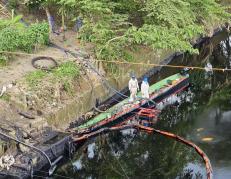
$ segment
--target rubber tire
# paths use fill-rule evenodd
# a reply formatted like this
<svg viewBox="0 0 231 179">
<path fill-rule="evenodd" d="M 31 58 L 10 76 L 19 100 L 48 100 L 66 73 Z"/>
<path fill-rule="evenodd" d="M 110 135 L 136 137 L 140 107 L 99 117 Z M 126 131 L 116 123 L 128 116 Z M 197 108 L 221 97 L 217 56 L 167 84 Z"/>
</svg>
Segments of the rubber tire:
<svg viewBox="0 0 231 179">
<path fill-rule="evenodd" d="M 40 57 L 36 57 L 32 59 L 31 63 L 34 68 L 44 70 L 49 71 L 57 67 L 58 65 L 58 64 L 55 59 L 51 58 L 53 57 L 42 56 L 38 56 Z M 52 61 L 54 65 L 51 67 L 46 67 L 42 66 L 42 67 L 38 65 L 36 65 L 36 62 L 41 60 L 47 60 Z"/>
</svg>

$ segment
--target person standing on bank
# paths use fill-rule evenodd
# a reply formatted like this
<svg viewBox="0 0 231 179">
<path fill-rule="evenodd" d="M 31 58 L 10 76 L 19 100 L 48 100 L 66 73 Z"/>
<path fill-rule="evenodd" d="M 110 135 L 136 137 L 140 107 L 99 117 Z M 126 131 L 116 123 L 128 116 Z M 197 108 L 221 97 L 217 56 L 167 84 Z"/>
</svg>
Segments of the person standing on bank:
<svg viewBox="0 0 231 179">
<path fill-rule="evenodd" d="M 141 90 L 142 98 L 149 98 L 149 86 L 148 79 L 149 78 L 145 77 L 144 78 L 141 85 Z"/>
<path fill-rule="evenodd" d="M 128 85 L 130 93 L 130 97 L 129 101 L 131 102 L 135 100 L 136 98 L 137 90 L 138 92 L 139 88 L 138 82 L 135 75 L 133 73 L 130 80 L 129 79 L 129 84 Z"/>
</svg>

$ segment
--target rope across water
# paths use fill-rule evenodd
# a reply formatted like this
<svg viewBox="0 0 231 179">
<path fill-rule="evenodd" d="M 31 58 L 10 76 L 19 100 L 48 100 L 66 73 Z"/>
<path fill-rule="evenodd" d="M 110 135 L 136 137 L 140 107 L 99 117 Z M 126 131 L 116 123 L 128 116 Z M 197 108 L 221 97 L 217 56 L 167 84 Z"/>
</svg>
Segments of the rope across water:
<svg viewBox="0 0 231 179">
<path fill-rule="evenodd" d="M 156 67 L 160 67 L 177 68 L 181 68 L 179 69 L 188 68 L 194 70 L 205 70 L 205 68 L 204 67 L 196 66 L 177 65 L 168 65 L 152 63 L 133 62 L 122 61 L 108 60 L 107 60 L 94 60 L 97 62 L 111 63 L 118 64 L 136 65 L 149 66 Z M 0 51 L 0 54 L 7 54 L 18 55 L 22 55 L 34 57 L 38 57 L 42 55 L 37 54 L 33 54 L 20 52 Z M 225 68 L 210 68 L 214 71 L 221 71 L 219 72 L 231 71 L 231 69 Z M 58 56 L 52 56 L 48 56 L 50 57 L 58 59 L 64 59 L 64 57 Z M 78 58 L 69 57 L 65 57 L 67 59 L 71 60 L 75 60 Z"/>
</svg>

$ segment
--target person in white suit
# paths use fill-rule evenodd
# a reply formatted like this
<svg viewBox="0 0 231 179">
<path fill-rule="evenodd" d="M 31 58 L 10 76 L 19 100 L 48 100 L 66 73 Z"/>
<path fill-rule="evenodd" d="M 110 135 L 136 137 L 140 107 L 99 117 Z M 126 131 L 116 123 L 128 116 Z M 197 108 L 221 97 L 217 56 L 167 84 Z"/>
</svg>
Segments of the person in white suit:
<svg viewBox="0 0 231 179">
<path fill-rule="evenodd" d="M 141 90 L 142 98 L 149 98 L 149 86 L 148 79 L 149 78 L 145 77 L 144 78 L 141 85 Z"/>
<path fill-rule="evenodd" d="M 139 87 L 138 82 L 134 74 L 132 74 L 132 76 L 130 80 L 129 79 L 129 84 L 128 85 L 130 93 L 130 97 L 129 101 L 132 102 L 136 99 L 136 95 L 138 90 L 139 90 Z"/>
</svg>

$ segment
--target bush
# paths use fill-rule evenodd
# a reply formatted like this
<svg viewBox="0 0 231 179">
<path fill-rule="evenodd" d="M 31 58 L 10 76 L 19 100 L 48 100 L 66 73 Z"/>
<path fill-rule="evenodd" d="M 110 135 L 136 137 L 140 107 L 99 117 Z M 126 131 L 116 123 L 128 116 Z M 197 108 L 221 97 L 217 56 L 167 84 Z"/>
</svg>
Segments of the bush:
<svg viewBox="0 0 231 179">
<path fill-rule="evenodd" d="M 0 19 L 0 30 L 1 30 L 7 27 L 12 26 L 18 29 L 20 29 L 24 28 L 24 25 L 19 21 L 23 18 L 21 17 L 23 16 L 20 15 L 16 16 L 13 18 L 9 20 L 10 19 Z"/>
<path fill-rule="evenodd" d="M 21 50 L 28 52 L 30 52 L 36 47 L 40 45 L 47 45 L 49 42 L 49 27 L 47 23 L 35 23 L 37 24 L 32 24 L 27 30 L 22 33 L 21 42 Z"/>
<path fill-rule="evenodd" d="M 4 28 L 0 31 L 0 50 L 3 51 L 12 51 L 21 50 L 27 52 L 31 52 L 36 46 L 41 45 L 47 45 L 49 41 L 49 27 L 47 23 L 35 23 L 37 24 L 33 24 L 27 28 L 19 28 L 12 25 Z"/>
<path fill-rule="evenodd" d="M 20 39 L 21 34 L 20 30 L 10 26 L 5 28 L 0 31 L 0 50 L 5 51 L 15 51 L 19 46 L 20 48 L 20 42 L 19 42 L 21 38 Z"/>
</svg>

